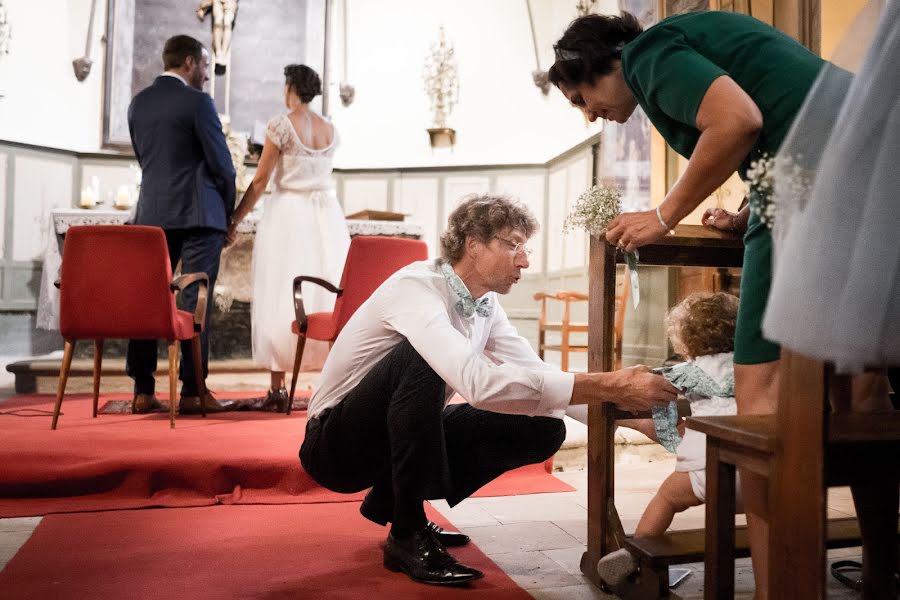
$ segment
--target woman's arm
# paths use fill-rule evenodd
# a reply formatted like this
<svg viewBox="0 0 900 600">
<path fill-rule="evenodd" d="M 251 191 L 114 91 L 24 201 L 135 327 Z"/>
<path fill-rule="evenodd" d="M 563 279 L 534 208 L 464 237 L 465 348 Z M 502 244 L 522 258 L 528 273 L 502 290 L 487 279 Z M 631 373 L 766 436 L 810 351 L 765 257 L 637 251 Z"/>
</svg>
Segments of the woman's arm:
<svg viewBox="0 0 900 600">
<path fill-rule="evenodd" d="M 280 149 L 266 137 L 264 143 L 263 150 L 253 179 L 243 196 L 232 217 L 226 236 L 226 245 L 233 243 L 236 235 L 236 230 L 240 222 L 252 211 L 266 187 L 278 158 L 280 154 Z"/>
<path fill-rule="evenodd" d="M 608 241 L 630 252 L 658 239 L 688 215 L 706 198 L 735 172 L 754 146 L 763 124 L 763 116 L 755 103 L 730 77 L 722 76 L 715 80 L 704 95 L 696 116 L 696 124 L 701 133 L 685 172 L 669 192 L 660 207 L 658 217 L 656 210 L 622 214 L 611 222 L 606 235 Z"/>
</svg>

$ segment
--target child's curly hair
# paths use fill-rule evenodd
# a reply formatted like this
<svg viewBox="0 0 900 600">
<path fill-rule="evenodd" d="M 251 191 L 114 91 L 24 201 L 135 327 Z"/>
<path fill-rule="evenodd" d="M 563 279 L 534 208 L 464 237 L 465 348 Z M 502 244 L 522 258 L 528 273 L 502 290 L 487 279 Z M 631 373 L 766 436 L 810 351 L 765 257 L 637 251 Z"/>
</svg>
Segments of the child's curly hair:
<svg viewBox="0 0 900 600">
<path fill-rule="evenodd" d="M 701 292 L 692 294 L 683 300 L 669 311 L 665 318 L 666 332 L 676 352 L 690 358 L 733 351 L 735 330 L 739 299 L 731 294 L 721 292 L 717 293 Z"/>
</svg>

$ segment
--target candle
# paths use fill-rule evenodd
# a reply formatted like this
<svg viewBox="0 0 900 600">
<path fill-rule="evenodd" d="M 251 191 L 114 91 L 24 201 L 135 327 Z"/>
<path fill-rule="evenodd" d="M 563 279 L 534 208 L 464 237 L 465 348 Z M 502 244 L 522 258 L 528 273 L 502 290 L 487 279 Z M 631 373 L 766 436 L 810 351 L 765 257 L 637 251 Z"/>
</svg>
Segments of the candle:
<svg viewBox="0 0 900 600">
<path fill-rule="evenodd" d="M 115 206 L 118 208 L 129 208 L 131 205 L 131 193 L 128 185 L 121 185 L 117 187 L 117 192 L 115 200 Z"/>
<path fill-rule="evenodd" d="M 86 188 L 82 190 L 80 198 L 79 206 L 83 208 L 92 208 L 96 206 L 98 199 L 96 194 L 92 188 Z"/>
</svg>

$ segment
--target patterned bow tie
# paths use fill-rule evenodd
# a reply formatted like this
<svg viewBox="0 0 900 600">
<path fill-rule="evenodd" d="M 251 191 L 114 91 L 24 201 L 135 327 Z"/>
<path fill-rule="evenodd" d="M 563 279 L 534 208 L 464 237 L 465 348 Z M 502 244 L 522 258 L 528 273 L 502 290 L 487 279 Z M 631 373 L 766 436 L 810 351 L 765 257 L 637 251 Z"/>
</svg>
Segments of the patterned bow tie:
<svg viewBox="0 0 900 600">
<path fill-rule="evenodd" d="M 476 312 L 479 316 L 486 317 L 490 317 L 493 309 L 493 305 L 489 296 L 485 296 L 478 300 L 475 300 L 462 281 L 454 271 L 448 262 L 441 262 L 441 268 L 450 288 L 455 292 L 458 297 L 455 307 L 458 313 L 465 318 L 471 318 Z"/>
</svg>

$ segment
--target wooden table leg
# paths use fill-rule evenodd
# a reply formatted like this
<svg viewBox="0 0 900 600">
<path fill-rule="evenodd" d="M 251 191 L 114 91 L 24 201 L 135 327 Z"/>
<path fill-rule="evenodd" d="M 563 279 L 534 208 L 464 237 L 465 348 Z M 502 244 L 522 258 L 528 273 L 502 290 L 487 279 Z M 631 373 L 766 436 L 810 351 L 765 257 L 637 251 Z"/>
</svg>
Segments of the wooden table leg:
<svg viewBox="0 0 900 600">
<path fill-rule="evenodd" d="M 705 521 L 706 532 L 705 553 L 704 598 L 708 600 L 717 600 L 734 597 L 735 552 L 735 466 L 720 461 L 720 448 L 717 442 L 708 438 L 706 454 L 707 466 Z"/>
<path fill-rule="evenodd" d="M 609 403 L 597 406 L 590 406 L 588 413 L 588 533 L 587 550 L 581 558 L 581 572 L 598 586 L 600 581 L 596 571 L 597 561 L 607 553 L 620 547 L 623 535 L 614 504 L 614 441 L 615 427 L 614 406 Z M 588 371 L 593 372 L 609 372 L 613 369 L 614 342 L 615 281 L 616 277 L 615 250 L 602 239 L 592 235 L 590 249 L 590 280 L 588 318 Z M 615 516 L 611 524 L 610 515 Z"/>
</svg>

